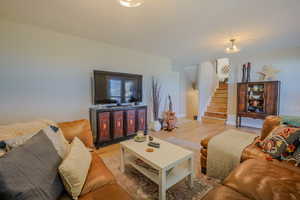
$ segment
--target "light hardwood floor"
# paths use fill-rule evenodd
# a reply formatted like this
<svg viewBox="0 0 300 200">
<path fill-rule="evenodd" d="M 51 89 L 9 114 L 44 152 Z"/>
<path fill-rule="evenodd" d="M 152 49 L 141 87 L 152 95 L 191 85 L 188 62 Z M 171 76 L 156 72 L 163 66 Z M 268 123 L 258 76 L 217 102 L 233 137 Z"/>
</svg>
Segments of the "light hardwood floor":
<svg viewBox="0 0 300 200">
<path fill-rule="evenodd" d="M 167 140 L 172 137 L 180 141 L 184 141 L 191 144 L 199 145 L 200 149 L 200 141 L 204 138 L 209 135 L 215 135 L 221 133 L 225 130 L 232 129 L 236 129 L 235 127 L 221 124 L 220 123 L 206 122 L 204 123 L 197 121 L 186 119 L 180 119 L 178 123 L 178 128 L 171 132 L 163 131 L 155 132 L 149 131 L 149 134 L 156 137 Z M 114 144 L 106 147 L 100 148 L 96 152 L 102 157 L 106 157 L 115 156 L 119 154 L 120 148 L 120 144 Z M 200 174 L 200 154 L 199 150 L 194 149 L 195 155 L 195 162 L 196 174 Z M 237 130 L 241 130 L 255 134 L 259 134 L 260 129 L 252 128 L 240 128 Z M 188 146 L 185 147 L 189 148 Z"/>
</svg>

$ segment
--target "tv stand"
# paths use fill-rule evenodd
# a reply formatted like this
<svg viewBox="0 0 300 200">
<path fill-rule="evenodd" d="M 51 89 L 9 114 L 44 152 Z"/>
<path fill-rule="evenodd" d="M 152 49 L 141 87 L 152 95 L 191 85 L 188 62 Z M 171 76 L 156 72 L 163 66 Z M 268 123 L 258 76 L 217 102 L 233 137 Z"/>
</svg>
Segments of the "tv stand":
<svg viewBox="0 0 300 200">
<path fill-rule="evenodd" d="M 90 118 L 91 124 L 94 140 L 95 145 L 97 148 L 122 141 L 135 136 L 138 131 L 144 131 L 144 133 L 147 133 L 147 106 L 143 105 L 135 105 L 133 106 L 127 105 L 125 106 L 113 106 L 99 107 L 90 108 Z"/>
</svg>

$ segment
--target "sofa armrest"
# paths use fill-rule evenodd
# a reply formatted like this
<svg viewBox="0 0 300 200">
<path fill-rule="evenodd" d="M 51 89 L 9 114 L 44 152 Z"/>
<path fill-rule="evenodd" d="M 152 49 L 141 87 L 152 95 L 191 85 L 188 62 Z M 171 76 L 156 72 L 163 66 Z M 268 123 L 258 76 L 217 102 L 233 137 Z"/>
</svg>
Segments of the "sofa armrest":
<svg viewBox="0 0 300 200">
<path fill-rule="evenodd" d="M 202 138 L 200 145 L 201 143 L 202 148 L 203 148 L 207 149 L 209 141 L 215 136 L 219 134 L 220 133 L 215 133 L 217 134 L 213 134 L 206 136 L 203 140 Z"/>
<path fill-rule="evenodd" d="M 265 122 L 264 120 L 263 127 L 261 133 L 260 139 L 263 140 L 267 137 L 276 126 L 280 125 L 281 121 L 281 118 L 278 116 L 268 116 L 267 118 L 266 116 Z"/>
</svg>

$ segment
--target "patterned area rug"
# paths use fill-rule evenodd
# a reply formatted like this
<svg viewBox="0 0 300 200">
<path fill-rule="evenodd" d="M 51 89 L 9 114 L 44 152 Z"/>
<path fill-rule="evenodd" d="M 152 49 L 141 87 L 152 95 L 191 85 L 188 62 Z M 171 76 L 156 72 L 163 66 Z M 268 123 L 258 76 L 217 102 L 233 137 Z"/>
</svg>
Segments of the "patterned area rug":
<svg viewBox="0 0 300 200">
<path fill-rule="evenodd" d="M 119 153 L 115 153 L 117 154 L 113 156 L 103 156 L 101 157 L 105 163 L 112 172 L 117 178 L 117 182 L 137 200 L 158 200 L 158 185 L 154 183 L 139 172 L 130 166 L 126 166 L 126 172 L 122 174 L 119 168 L 120 164 L 120 157 Z M 213 188 L 213 184 L 210 183 L 209 180 L 200 177 L 194 178 L 194 186 L 191 190 L 184 180 L 178 183 L 172 187 L 167 191 L 167 200 L 200 200 Z"/>
</svg>

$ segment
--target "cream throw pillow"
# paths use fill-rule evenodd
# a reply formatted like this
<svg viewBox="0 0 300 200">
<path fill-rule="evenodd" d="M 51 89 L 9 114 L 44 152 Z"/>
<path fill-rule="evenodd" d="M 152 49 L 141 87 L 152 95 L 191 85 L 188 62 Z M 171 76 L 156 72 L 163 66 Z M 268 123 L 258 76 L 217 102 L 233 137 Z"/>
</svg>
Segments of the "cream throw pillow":
<svg viewBox="0 0 300 200">
<path fill-rule="evenodd" d="M 59 172 L 66 190 L 71 195 L 74 200 L 77 200 L 81 192 L 85 182 L 91 162 L 91 155 L 89 151 L 81 141 L 76 136 L 72 141 L 71 145 L 69 154 L 68 154 L 59 167 Z"/>
</svg>

